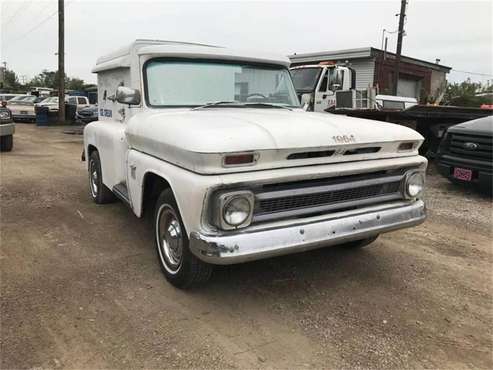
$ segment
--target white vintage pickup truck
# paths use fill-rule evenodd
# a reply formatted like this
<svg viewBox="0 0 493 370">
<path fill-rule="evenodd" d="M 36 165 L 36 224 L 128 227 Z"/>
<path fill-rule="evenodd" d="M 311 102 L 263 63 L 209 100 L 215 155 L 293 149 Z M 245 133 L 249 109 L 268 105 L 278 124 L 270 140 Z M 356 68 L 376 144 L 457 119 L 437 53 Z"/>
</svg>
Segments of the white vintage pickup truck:
<svg viewBox="0 0 493 370">
<path fill-rule="evenodd" d="M 290 63 L 287 57 L 245 52 L 207 45 L 155 40 L 137 40 L 130 45 L 99 59 L 93 70 L 98 76 L 99 120 L 88 124 L 84 131 L 84 154 L 88 165 L 90 192 L 95 202 L 101 204 L 118 198 L 127 204 L 138 218 L 148 211 L 153 215 L 157 256 L 165 277 L 177 287 L 186 288 L 208 281 L 214 264 L 233 264 L 333 245 L 365 246 L 382 233 L 419 224 L 425 220 L 425 206 L 422 198 L 427 160 L 417 154 L 423 138 L 413 130 L 397 125 L 323 113 L 304 112 L 300 107 L 288 68 Z"/>
</svg>

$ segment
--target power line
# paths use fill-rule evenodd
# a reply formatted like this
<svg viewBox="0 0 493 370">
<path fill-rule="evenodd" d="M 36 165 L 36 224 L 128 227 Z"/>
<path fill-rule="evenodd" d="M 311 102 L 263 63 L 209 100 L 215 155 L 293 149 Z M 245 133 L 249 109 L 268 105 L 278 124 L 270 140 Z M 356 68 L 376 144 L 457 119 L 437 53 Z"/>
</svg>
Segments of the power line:
<svg viewBox="0 0 493 370">
<path fill-rule="evenodd" d="M 493 77 L 493 74 L 489 74 L 476 72 L 465 71 L 461 70 L 451 69 L 452 71 L 462 73 L 474 75 L 484 76 L 487 77 Z"/>
<path fill-rule="evenodd" d="M 4 47 L 9 45 L 14 42 L 20 41 L 21 40 L 32 32 L 40 27 L 49 20 L 53 17 L 58 14 L 58 9 L 52 13 L 45 18 L 40 22 L 38 23 L 33 27 L 19 37 L 13 40 L 9 43 L 6 44 L 8 45 L 4 45 Z M 72 2 L 68 2 L 65 6 L 66 7 Z"/>
<path fill-rule="evenodd" d="M 7 20 L 3 25 L 4 26 L 8 25 L 20 12 L 23 8 L 24 6 L 24 2 L 21 2 L 19 8 L 15 11 L 14 12 Z M 32 0 L 28 2 L 28 7 L 32 4 Z"/>
</svg>

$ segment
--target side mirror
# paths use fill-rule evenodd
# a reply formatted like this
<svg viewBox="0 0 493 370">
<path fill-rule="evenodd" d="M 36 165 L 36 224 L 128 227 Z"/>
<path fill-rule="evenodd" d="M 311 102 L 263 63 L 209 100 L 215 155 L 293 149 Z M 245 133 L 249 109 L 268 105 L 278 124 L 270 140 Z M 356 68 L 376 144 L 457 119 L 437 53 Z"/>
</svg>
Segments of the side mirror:
<svg viewBox="0 0 493 370">
<path fill-rule="evenodd" d="M 122 104 L 135 105 L 139 105 L 141 101 L 141 95 L 139 90 L 123 86 L 119 86 L 116 91 L 116 101 Z"/>
<path fill-rule="evenodd" d="M 342 87 L 344 75 L 344 71 L 342 69 L 336 68 L 334 76 L 333 84 L 332 82 L 331 86 L 331 90 L 333 91 L 340 90 Z"/>
<path fill-rule="evenodd" d="M 301 103 L 300 101 L 303 110 L 308 111 L 310 108 L 312 100 L 312 94 L 310 93 L 306 93 L 301 95 Z"/>
</svg>

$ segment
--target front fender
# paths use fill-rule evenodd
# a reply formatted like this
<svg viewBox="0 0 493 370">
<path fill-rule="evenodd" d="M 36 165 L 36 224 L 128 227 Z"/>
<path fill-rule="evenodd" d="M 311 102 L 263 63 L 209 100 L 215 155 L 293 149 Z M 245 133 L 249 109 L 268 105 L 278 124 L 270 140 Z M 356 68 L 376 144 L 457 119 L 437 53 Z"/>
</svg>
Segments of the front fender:
<svg viewBox="0 0 493 370">
<path fill-rule="evenodd" d="M 168 182 L 174 194 L 184 224 L 188 234 L 192 232 L 201 230 L 201 223 L 202 211 L 208 191 L 213 187 L 221 183 L 221 176 L 206 176 L 197 174 L 162 160 L 135 150 L 130 150 L 128 156 L 129 175 L 128 176 L 128 187 L 132 208 L 134 212 L 138 217 L 142 216 L 144 198 L 144 186 L 145 176 L 151 173 L 156 175 Z"/>
</svg>

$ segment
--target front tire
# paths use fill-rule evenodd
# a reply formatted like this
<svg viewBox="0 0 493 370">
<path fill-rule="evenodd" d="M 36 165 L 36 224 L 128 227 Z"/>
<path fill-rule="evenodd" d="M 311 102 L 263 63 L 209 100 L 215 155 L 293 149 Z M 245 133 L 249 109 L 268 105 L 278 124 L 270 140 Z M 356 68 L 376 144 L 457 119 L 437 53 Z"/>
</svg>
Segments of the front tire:
<svg viewBox="0 0 493 370">
<path fill-rule="evenodd" d="M 5 151 L 7 152 L 12 150 L 13 146 L 13 135 L 6 135 L 0 137 L 0 151 Z"/>
<path fill-rule="evenodd" d="M 203 262 L 193 255 L 189 248 L 189 241 L 180 213 L 173 195 L 171 189 L 166 189 L 160 195 L 157 201 L 154 218 L 155 238 L 156 248 L 157 254 L 161 269 L 167 280 L 177 288 L 184 289 L 195 287 L 203 284 L 209 280 L 213 269 L 212 265 Z"/>
<path fill-rule="evenodd" d="M 100 161 L 99 153 L 95 150 L 90 154 L 88 167 L 89 169 L 89 180 L 90 192 L 91 196 L 95 203 L 99 204 L 103 204 L 113 202 L 115 198 L 114 194 L 105 186 L 102 180 L 101 162 Z"/>
<path fill-rule="evenodd" d="M 370 237 L 366 239 L 358 240 L 350 242 L 343 244 L 344 247 L 353 249 L 357 249 L 362 248 L 368 246 L 372 243 L 377 239 L 379 235 L 375 235 L 377 236 Z"/>
</svg>

